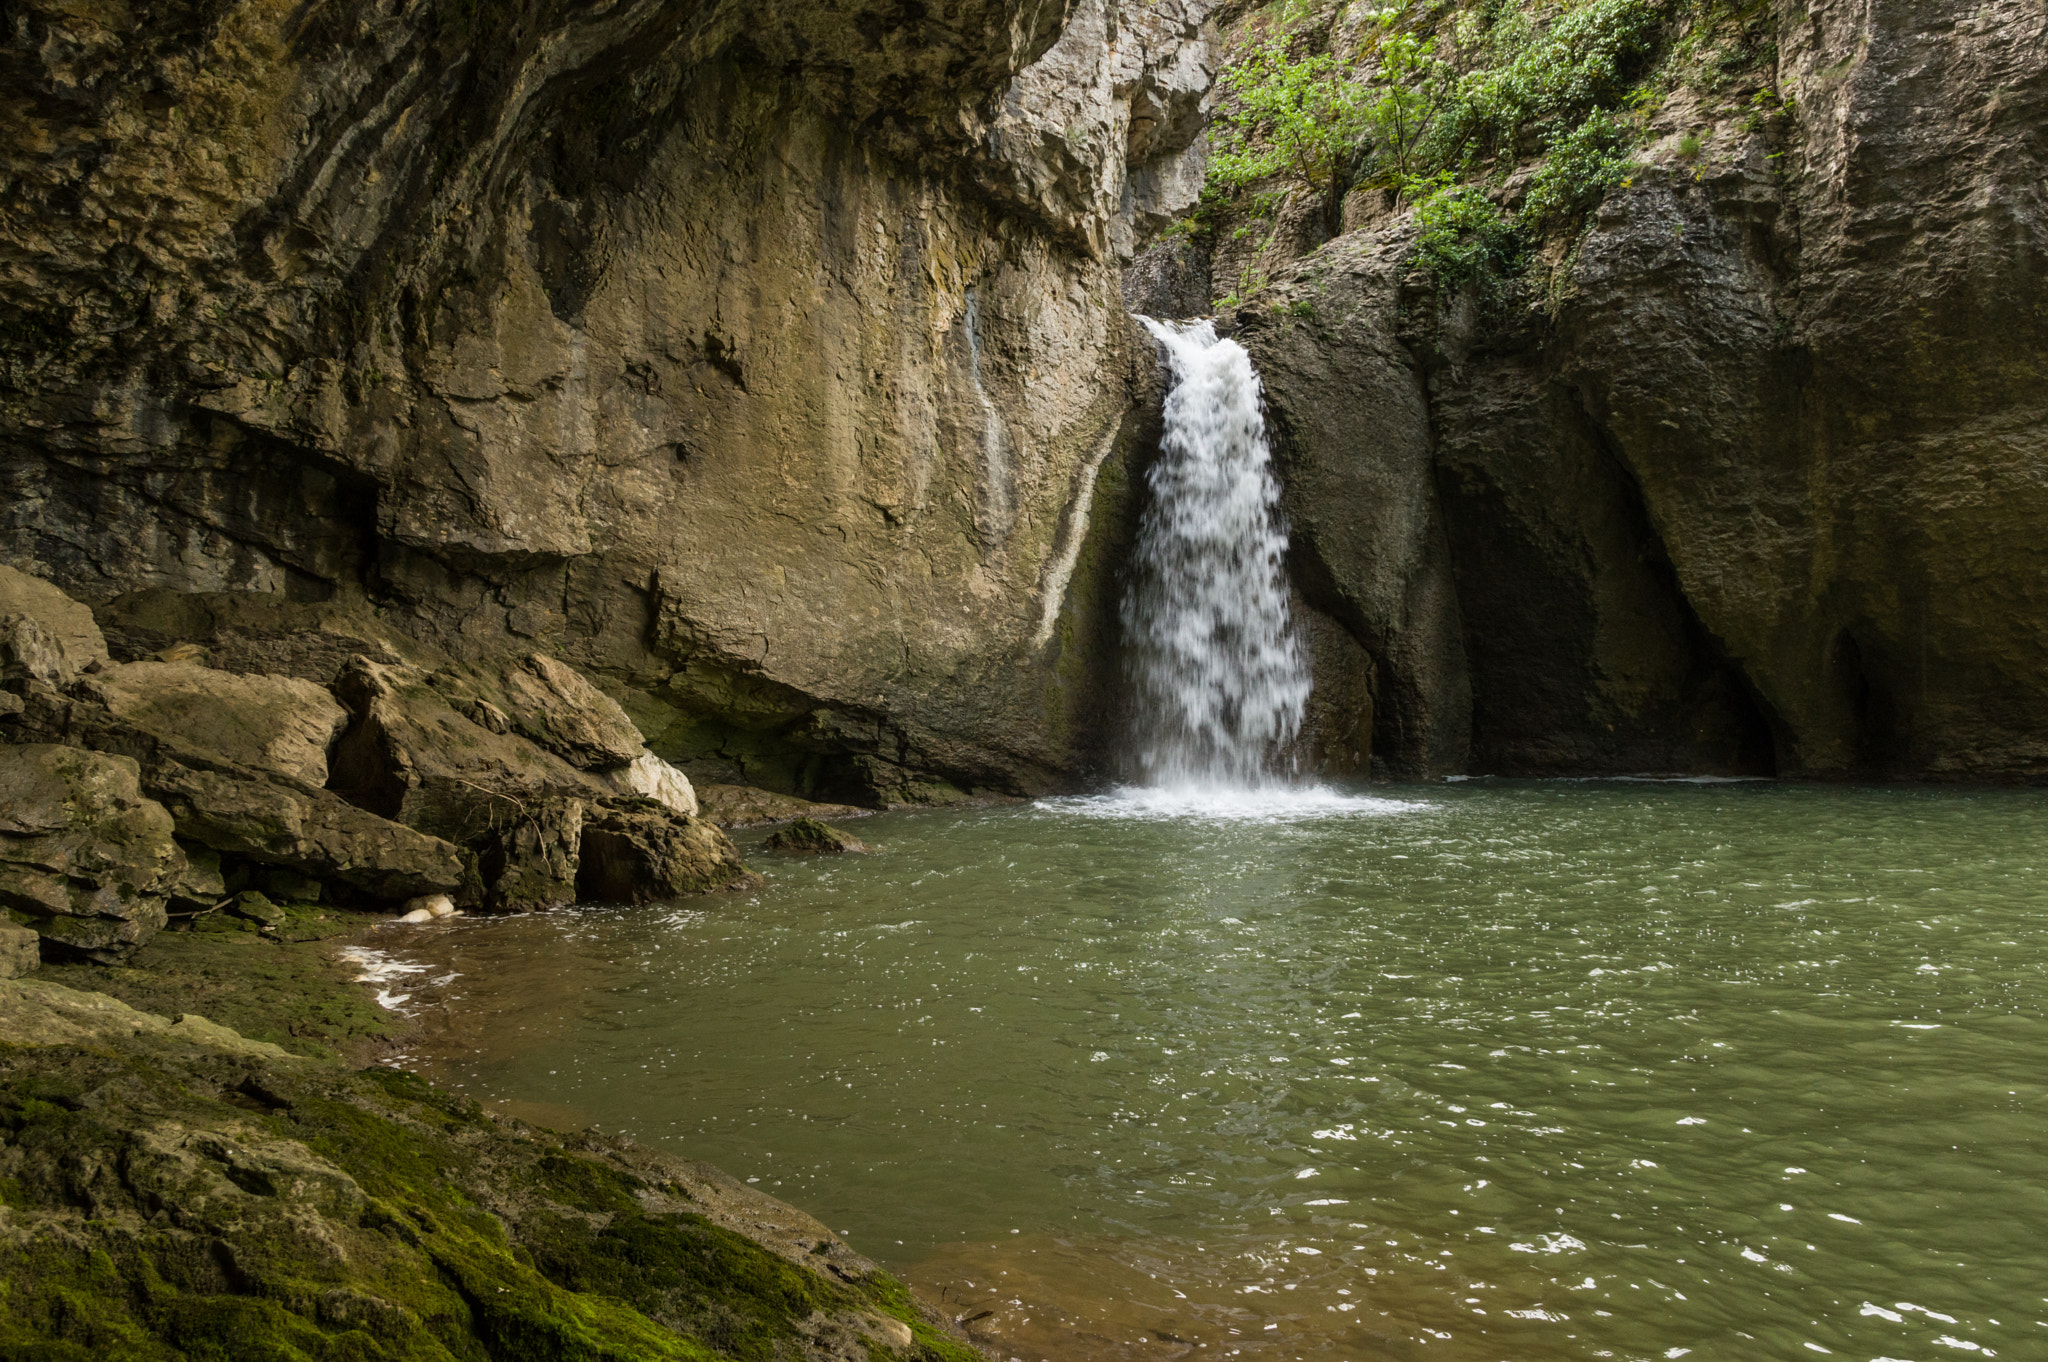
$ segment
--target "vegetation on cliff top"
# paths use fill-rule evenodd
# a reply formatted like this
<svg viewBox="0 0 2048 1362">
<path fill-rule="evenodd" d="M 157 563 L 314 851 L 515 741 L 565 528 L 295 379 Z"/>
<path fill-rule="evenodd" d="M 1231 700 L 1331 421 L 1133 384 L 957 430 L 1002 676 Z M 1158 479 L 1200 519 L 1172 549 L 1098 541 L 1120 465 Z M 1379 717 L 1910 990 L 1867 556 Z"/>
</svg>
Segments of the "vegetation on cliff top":
<svg viewBox="0 0 2048 1362">
<path fill-rule="evenodd" d="M 1383 5 L 1277 0 L 1242 21 L 1218 83 L 1223 93 L 1206 193 L 1186 230 L 1209 232 L 1228 222 L 1234 235 L 1277 234 L 1283 213 L 1306 204 L 1324 239 L 1342 233 L 1354 195 L 1416 212 L 1415 262 L 1443 287 L 1496 282 L 1520 269 L 1546 240 L 1571 238 L 1607 192 L 1629 182 L 1648 121 L 1674 90 L 1743 76 L 1771 60 L 1765 0 L 1396 0 Z M 1264 282 L 1253 267 L 1244 271 L 1227 306 Z M 1768 87 L 1756 93 L 1760 108 L 1783 108 Z"/>
</svg>

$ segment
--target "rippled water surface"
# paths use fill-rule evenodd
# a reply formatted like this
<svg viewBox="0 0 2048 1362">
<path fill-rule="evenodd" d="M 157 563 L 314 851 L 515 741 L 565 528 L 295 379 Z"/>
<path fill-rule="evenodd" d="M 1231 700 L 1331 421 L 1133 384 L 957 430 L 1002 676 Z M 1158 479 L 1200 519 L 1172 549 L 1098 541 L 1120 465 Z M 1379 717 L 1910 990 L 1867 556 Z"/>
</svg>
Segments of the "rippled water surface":
<svg viewBox="0 0 2048 1362">
<path fill-rule="evenodd" d="M 814 1212 L 1019 1358 L 1504 1359 L 2048 1358 L 2048 1030 L 2043 1021 L 2048 816 L 2041 795 L 1734 785 L 1465 782 L 1375 800 L 1310 797 L 1263 810 L 1107 799 L 874 817 L 857 828 L 882 854 L 835 861 L 780 860 L 742 841 L 772 882 L 756 895 L 394 930 L 377 944 L 453 982 L 413 992 L 434 1023 L 420 1066 L 551 1125 L 598 1123 L 718 1164 Z"/>
</svg>

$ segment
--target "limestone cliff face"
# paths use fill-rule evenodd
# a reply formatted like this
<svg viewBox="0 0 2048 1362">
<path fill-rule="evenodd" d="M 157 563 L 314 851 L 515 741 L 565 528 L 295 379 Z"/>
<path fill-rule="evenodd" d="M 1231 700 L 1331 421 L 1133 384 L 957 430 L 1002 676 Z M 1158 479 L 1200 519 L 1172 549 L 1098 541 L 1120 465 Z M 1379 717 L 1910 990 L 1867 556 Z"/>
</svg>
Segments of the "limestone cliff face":
<svg viewBox="0 0 2048 1362">
<path fill-rule="evenodd" d="M 1410 226 L 1384 218 L 1307 255 L 1235 319 L 1266 376 L 1290 495 L 1303 595 L 1375 667 L 1375 753 L 1395 770 L 1523 773 L 1669 771 L 2003 778 L 2048 776 L 2048 311 L 2048 23 L 2038 5 L 1967 0 L 1783 1 L 1776 11 L 1776 67 L 1750 87 L 1683 95 L 1658 114 L 1644 170 L 1597 211 L 1558 299 L 1442 297 L 1401 265 Z M 1157 263 L 1135 276 L 1157 290 L 1173 282 Z"/>
<path fill-rule="evenodd" d="M 213 620 L 216 647 L 245 649 L 249 599 L 265 600 L 270 632 L 353 633 L 452 656 L 546 649 L 605 679 L 659 751 L 709 777 L 875 798 L 914 798 L 937 782 L 1023 791 L 1061 783 L 1088 765 L 1115 626 L 1103 574 L 1154 365 L 1123 314 L 1116 271 L 1138 236 L 1188 202 L 1199 181 L 1199 103 L 1209 81 L 1202 1 L 930 4 L 620 0 L 605 5 L 181 0 L 150 6 L 32 0 L 11 10 L 0 65 L 1 202 L 0 554 L 123 620 L 134 651 Z M 330 678 L 334 649 L 272 643 L 266 665 Z"/>
</svg>

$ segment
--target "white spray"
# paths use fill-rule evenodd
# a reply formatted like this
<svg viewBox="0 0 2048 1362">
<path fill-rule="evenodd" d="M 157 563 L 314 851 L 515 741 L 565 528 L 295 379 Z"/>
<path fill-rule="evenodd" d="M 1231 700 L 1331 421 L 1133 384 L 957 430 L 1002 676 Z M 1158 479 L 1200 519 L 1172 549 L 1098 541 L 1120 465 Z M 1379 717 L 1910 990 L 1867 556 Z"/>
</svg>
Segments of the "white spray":
<svg viewBox="0 0 2048 1362">
<path fill-rule="evenodd" d="M 1122 609 L 1138 695 L 1137 736 L 1141 776 L 1149 785 L 1172 788 L 1252 788 L 1276 781 L 1283 751 L 1299 730 L 1312 681 L 1291 616 L 1283 564 L 1287 541 L 1261 408 L 1261 383 L 1246 351 L 1232 340 L 1219 340 L 1208 321 L 1175 325 L 1140 319 L 1168 350 L 1175 384 L 1165 403 L 1162 449 L 1148 476 L 1151 500 L 1141 523 L 1133 579 Z"/>
</svg>

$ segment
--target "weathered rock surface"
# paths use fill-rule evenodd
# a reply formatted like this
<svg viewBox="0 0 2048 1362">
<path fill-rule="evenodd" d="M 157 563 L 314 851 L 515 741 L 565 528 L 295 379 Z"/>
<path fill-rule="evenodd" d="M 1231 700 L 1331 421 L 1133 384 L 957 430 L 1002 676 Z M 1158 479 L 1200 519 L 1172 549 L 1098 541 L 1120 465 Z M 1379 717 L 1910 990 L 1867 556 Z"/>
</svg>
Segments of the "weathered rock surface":
<svg viewBox="0 0 2048 1362">
<path fill-rule="evenodd" d="M 756 883 L 727 837 L 706 820 L 679 818 L 664 807 L 647 800 L 616 800 L 585 809 L 580 838 L 576 877 L 578 897 L 587 901 L 634 904 L 667 900 L 722 889 L 746 887 Z"/>
<path fill-rule="evenodd" d="M 619 792 L 651 799 L 681 816 L 696 816 L 700 811 L 696 791 L 685 774 L 667 762 L 649 752 L 644 752 L 627 765 L 607 775 Z"/>
<path fill-rule="evenodd" d="M 198 860 L 184 855 L 151 894 L 158 902 L 147 915 L 161 920 L 167 898 L 188 912 L 212 907 L 225 893 L 219 853 L 308 878 L 296 888 L 301 897 L 317 897 L 326 878 L 375 897 L 397 898 L 462 888 L 470 877 L 457 847 L 359 810 L 319 786 L 327 776 L 326 749 L 348 715 L 322 687 L 291 677 L 235 675 L 186 662 L 109 665 L 101 652 L 90 673 L 74 680 L 68 697 L 41 680 L 15 679 L 28 698 L 6 715 L 16 742 L 58 744 L 106 754 L 137 772 L 141 791 L 159 802 Z M 98 638 L 75 613 L 85 609 L 47 583 L 15 592 L 36 613 L 15 615 L 50 638 L 82 637 L 81 654 Z"/>
<path fill-rule="evenodd" d="M 787 854 L 832 855 L 868 853 L 870 848 L 847 832 L 810 817 L 798 819 L 771 835 L 765 844 L 769 849 Z"/>
<path fill-rule="evenodd" d="M 190 663 L 139 662 L 105 668 L 90 679 L 84 693 L 123 720 L 188 746 L 243 765 L 276 772 L 311 785 L 324 785 L 328 775 L 328 751 L 348 721 L 348 713 L 323 686 L 292 677 L 240 675 Z"/>
<path fill-rule="evenodd" d="M 1295 579 L 1306 604 L 1342 627 L 1310 631 L 1315 674 L 1325 695 L 1359 673 L 1358 646 L 1372 657 L 1372 753 L 1397 775 L 1422 776 L 1461 771 L 1468 753 L 1470 703 L 1462 634 L 1447 542 L 1431 474 L 1430 414 L 1419 370 L 1397 337 L 1398 285 L 1408 242 L 1396 235 L 1347 239 L 1318 258 L 1313 276 L 1266 307 L 1247 311 L 1235 337 L 1250 350 L 1265 382 L 1276 471 L 1284 484 L 1282 508 L 1291 528 Z M 1354 702 L 1321 718 L 1324 726 L 1339 725 L 1358 708 Z M 1309 731 L 1310 745 L 1328 745 L 1322 732 Z M 1339 741 L 1330 750 L 1357 750 Z"/>
<path fill-rule="evenodd" d="M 642 735 L 616 702 L 559 660 L 538 653 L 494 665 L 459 664 L 435 670 L 427 680 L 457 710 L 494 733 L 516 733 L 581 770 L 627 766 L 647 755 Z"/>
<path fill-rule="evenodd" d="M 364 599 L 350 594 L 319 602 L 297 601 L 285 596 L 250 592 L 195 593 L 152 587 L 118 596 L 97 606 L 95 614 L 106 634 L 108 651 L 120 661 L 152 660 L 174 650 L 191 649 L 204 665 L 229 672 L 297 677 L 327 686 L 351 657 L 361 654 L 383 663 L 420 662 L 431 664 L 444 660 L 383 623 Z"/>
<path fill-rule="evenodd" d="M 1648 174 L 1604 209 L 1582 254 L 1576 297 L 1561 318 L 1558 369 L 1632 471 L 1688 602 L 1755 689 L 1785 773 L 2048 776 L 2048 493 L 2044 379 L 2048 377 L 2048 319 L 2035 304 L 2048 274 L 2048 218 L 2041 197 L 2048 102 L 2048 16 L 2027 3 L 1889 2 L 1839 9 L 1780 8 L 1778 83 L 1798 98 L 1790 128 L 1747 130 L 1734 110 L 1715 118 L 1700 165 L 1687 165 L 1668 142 Z"/>
<path fill-rule="evenodd" d="M 292 784 L 248 770 L 193 768 L 168 757 L 149 766 L 148 788 L 174 816 L 179 835 L 226 854 L 264 865 L 278 866 L 346 885 L 379 900 L 401 900 L 427 893 L 468 891 L 470 875 L 460 849 L 452 843 L 362 810 L 326 791 Z"/>
<path fill-rule="evenodd" d="M 0 921 L 0 979 L 19 978 L 34 971 L 40 964 L 40 935 L 32 929 L 9 921 Z"/>
<path fill-rule="evenodd" d="M 172 735 L 136 726 L 89 699 L 32 693 L 27 711 L 14 721 L 19 738 L 36 743 L 59 743 L 127 759 L 139 766 L 141 789 L 171 814 L 178 837 L 235 858 L 342 884 L 375 899 L 403 899 L 423 893 L 460 890 L 473 879 L 457 846 L 355 807 L 335 794 L 278 771 L 245 766 Z M 199 900 L 212 891 L 218 864 L 195 873 L 188 870 L 167 883 L 166 893 Z"/>
<path fill-rule="evenodd" d="M 142 794 L 137 764 L 132 760 L 51 744 L 0 744 L 0 907 L 25 918 L 43 938 L 96 962 L 116 963 L 147 942 L 166 922 L 165 897 L 185 867 L 185 857 L 174 840 L 172 815 Z"/>
<path fill-rule="evenodd" d="M 696 801 L 687 779 L 637 745 L 637 731 L 612 702 L 557 663 L 531 658 L 506 674 L 514 676 L 553 676 L 552 693 L 568 698 L 553 712 L 515 681 L 496 692 L 527 717 L 519 721 L 477 692 L 478 669 L 433 673 L 356 658 L 345 669 L 336 686 L 356 720 L 334 751 L 332 785 L 352 802 L 397 822 L 469 848 L 478 857 L 483 902 L 496 909 L 519 912 L 585 899 L 637 903 L 726 887 L 748 875 L 735 850 L 718 829 L 693 817 Z M 617 756 L 630 740 L 640 756 L 607 772 L 584 771 L 522 735 L 524 727 L 538 729 L 551 743 L 582 759 Z"/>
<path fill-rule="evenodd" d="M 601 797 L 609 787 L 511 731 L 501 716 L 468 701 L 472 718 L 434 684 L 434 675 L 409 666 L 388 666 L 361 657 L 351 661 L 336 682 L 337 692 L 353 713 L 353 722 L 334 750 L 330 764 L 332 788 L 362 808 L 415 829 L 464 844 L 479 842 L 495 829 L 515 823 L 530 805 L 552 798 Z"/>
<path fill-rule="evenodd" d="M 69 684 L 91 665 L 108 660 L 107 644 L 90 610 L 47 581 L 9 567 L 0 567 L 0 682 L 37 681 L 54 687 Z"/>
<path fill-rule="evenodd" d="M 288 37 L 255 0 L 120 10 L 30 0 L 3 37 L 0 77 L 20 98 L 0 140 L 11 196 L 0 212 L 0 292 L 17 321 L 0 340 L 0 551 L 107 609 L 126 658 L 154 654 L 156 603 L 181 596 L 223 666 L 329 680 L 337 627 L 378 661 L 487 660 L 538 649 L 619 687 L 656 753 L 689 771 L 877 802 L 1062 784 L 1091 759 L 1115 600 L 1091 582 L 1088 507 L 1099 477 L 1135 455 L 1151 361 L 1120 308 L 1115 263 L 1137 233 L 1190 200 L 1207 49 L 1201 0 L 1148 5 L 719 5 L 424 2 L 401 13 L 361 0 L 324 7 Z M 359 600 L 372 624 L 322 626 L 299 648 L 223 603 L 239 594 L 308 608 Z"/>
<path fill-rule="evenodd" d="M 487 905 L 497 911 L 536 911 L 576 902 L 587 804 L 582 799 L 550 797 L 528 807 L 484 849 L 480 867 L 487 889 Z"/>
</svg>

